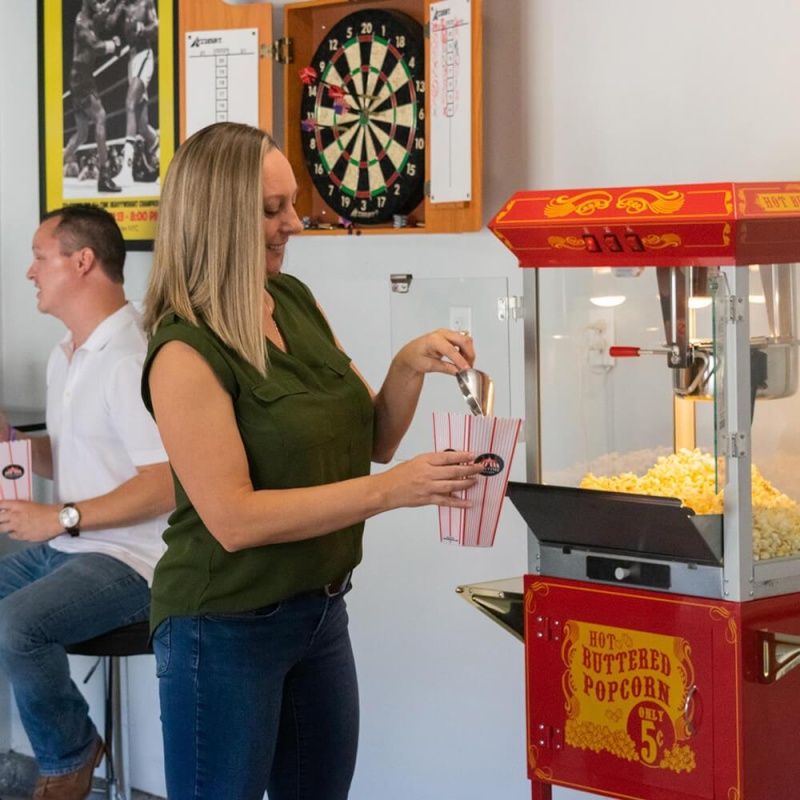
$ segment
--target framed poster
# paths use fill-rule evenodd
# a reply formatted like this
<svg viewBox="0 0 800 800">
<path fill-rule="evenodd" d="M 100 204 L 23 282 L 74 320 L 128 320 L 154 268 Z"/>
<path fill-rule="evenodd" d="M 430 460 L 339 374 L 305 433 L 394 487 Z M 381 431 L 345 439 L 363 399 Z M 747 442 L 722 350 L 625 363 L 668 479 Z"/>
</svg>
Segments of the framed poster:
<svg viewBox="0 0 800 800">
<path fill-rule="evenodd" d="M 130 250 L 151 249 L 157 220 L 160 186 L 175 148 L 175 115 L 174 36 L 175 0 L 38 0 L 40 131 L 40 205 L 43 212 L 71 203 L 90 202 L 104 207 L 116 217 Z"/>
</svg>

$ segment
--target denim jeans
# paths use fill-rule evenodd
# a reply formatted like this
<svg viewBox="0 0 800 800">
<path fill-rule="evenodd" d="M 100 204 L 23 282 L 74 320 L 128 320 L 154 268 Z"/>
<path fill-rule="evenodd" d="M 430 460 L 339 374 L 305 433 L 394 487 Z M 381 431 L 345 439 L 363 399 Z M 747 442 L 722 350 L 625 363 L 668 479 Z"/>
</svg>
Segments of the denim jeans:
<svg viewBox="0 0 800 800">
<path fill-rule="evenodd" d="M 167 793 L 170 800 L 261 800 L 266 790 L 270 800 L 343 800 L 347 797 L 355 765 L 359 722 L 358 689 L 344 596 L 328 597 L 322 590 L 306 593 L 249 613 L 170 617 L 158 626 L 154 638 L 166 762 Z"/>
<path fill-rule="evenodd" d="M 0 668 L 6 673 L 12 686 L 22 722 L 43 775 L 57 775 L 77 770 L 89 758 L 96 734 L 84 697 L 71 679 L 65 645 L 85 640 L 125 624 L 146 620 L 149 613 L 150 593 L 146 581 L 132 569 L 113 557 L 97 554 L 69 554 L 60 552 L 46 544 L 38 544 L 0 559 Z"/>
</svg>

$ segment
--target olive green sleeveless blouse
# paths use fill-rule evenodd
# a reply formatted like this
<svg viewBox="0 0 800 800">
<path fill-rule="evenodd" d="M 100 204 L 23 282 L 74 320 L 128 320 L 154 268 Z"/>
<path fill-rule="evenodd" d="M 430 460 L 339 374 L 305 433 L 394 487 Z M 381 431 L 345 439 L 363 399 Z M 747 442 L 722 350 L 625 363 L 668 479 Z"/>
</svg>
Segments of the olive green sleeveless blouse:
<svg viewBox="0 0 800 800">
<path fill-rule="evenodd" d="M 154 355 L 163 344 L 177 339 L 189 345 L 205 358 L 232 399 L 239 432 L 247 454 L 253 486 L 257 490 L 316 486 L 369 474 L 372 446 L 373 404 L 365 385 L 350 367 L 350 360 L 339 348 L 308 287 L 290 275 L 271 277 L 268 288 L 276 301 L 275 318 L 288 347 L 287 354 L 268 342 L 268 373 L 266 379 L 219 340 L 205 324 L 193 325 L 173 315 L 165 319 L 152 339 L 144 367 L 142 388 L 145 405 L 153 413 L 147 380 Z M 152 589 L 151 626 L 153 631 L 167 616 L 249 611 L 324 585 L 355 567 L 361 561 L 363 523 L 306 540 L 255 547 L 229 554 L 208 531 L 173 472 L 177 504 L 163 538 L 168 548 L 157 565 Z M 214 463 L 207 464 L 213 479 Z"/>
</svg>

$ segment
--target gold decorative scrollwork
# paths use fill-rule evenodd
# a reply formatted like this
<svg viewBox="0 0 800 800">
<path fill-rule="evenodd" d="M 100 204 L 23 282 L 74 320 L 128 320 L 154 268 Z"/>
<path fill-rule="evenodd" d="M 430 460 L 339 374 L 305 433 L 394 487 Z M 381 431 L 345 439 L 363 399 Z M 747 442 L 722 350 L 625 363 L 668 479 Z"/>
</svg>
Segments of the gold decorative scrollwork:
<svg viewBox="0 0 800 800">
<path fill-rule="evenodd" d="M 588 216 L 599 210 L 605 210 L 611 205 L 612 197 L 610 193 L 600 190 L 585 192 L 573 196 L 562 195 L 549 201 L 544 210 L 544 215 L 549 218 L 562 217 L 575 213 L 581 216 Z"/>
<path fill-rule="evenodd" d="M 724 197 L 724 204 L 726 209 L 726 213 L 730 215 L 733 211 L 733 199 L 731 191 L 726 191 Z"/>
<path fill-rule="evenodd" d="M 527 615 L 531 615 L 534 613 L 537 606 L 537 600 L 539 595 L 545 596 L 549 593 L 550 589 L 547 584 L 538 581 L 533 583 L 529 586 L 525 596 L 525 610 Z"/>
<path fill-rule="evenodd" d="M 526 612 L 529 614 L 533 613 L 537 604 L 537 596 L 541 595 L 545 596 L 549 594 L 550 588 L 547 584 L 538 581 L 531 584 L 528 588 L 525 599 L 525 604 Z"/>
<path fill-rule="evenodd" d="M 514 249 L 512 244 L 509 239 L 505 236 L 503 232 L 496 229 L 494 232 L 498 239 L 509 249 L 513 251 Z"/>
<path fill-rule="evenodd" d="M 709 607 L 709 614 L 710 618 L 717 622 L 726 622 L 726 631 L 725 638 L 727 643 L 734 645 L 738 642 L 738 624 L 735 618 L 731 616 L 730 612 L 723 607 Z"/>
<path fill-rule="evenodd" d="M 729 787 L 728 792 L 728 800 L 741 800 L 741 793 L 737 787 Z"/>
<path fill-rule="evenodd" d="M 663 249 L 671 247 L 680 247 L 683 243 L 680 236 L 676 234 L 670 234 L 658 235 L 652 234 L 647 236 L 642 237 L 641 241 L 646 248 L 651 249 Z"/>
<path fill-rule="evenodd" d="M 534 745 L 529 745 L 528 750 L 528 761 L 530 769 L 535 769 L 538 762 L 538 748 Z"/>
<path fill-rule="evenodd" d="M 709 615 L 713 621 L 721 621 L 726 620 L 730 618 L 730 613 L 727 609 L 723 607 L 711 606 L 708 610 Z"/>
<path fill-rule="evenodd" d="M 685 194 L 676 190 L 665 193 L 650 189 L 639 188 L 622 194 L 617 200 L 616 207 L 630 214 L 639 214 L 645 211 L 649 211 L 656 214 L 673 214 L 677 212 L 683 207 L 685 200 Z"/>
<path fill-rule="evenodd" d="M 548 239 L 548 243 L 552 248 L 557 249 L 582 250 L 586 249 L 586 243 L 582 238 L 576 237 L 570 237 L 550 236 Z"/>
</svg>

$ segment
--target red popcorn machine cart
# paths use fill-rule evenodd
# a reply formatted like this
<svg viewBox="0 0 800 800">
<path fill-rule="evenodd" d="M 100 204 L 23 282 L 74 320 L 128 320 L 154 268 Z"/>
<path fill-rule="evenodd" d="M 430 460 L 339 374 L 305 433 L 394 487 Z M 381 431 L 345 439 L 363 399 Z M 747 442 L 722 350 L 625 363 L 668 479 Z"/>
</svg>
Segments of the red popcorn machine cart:
<svg viewBox="0 0 800 800">
<path fill-rule="evenodd" d="M 463 596 L 524 641 L 527 685 L 527 760 L 533 800 L 548 800 L 555 785 L 626 800 L 789 800 L 800 795 L 800 651 L 800 399 L 798 395 L 798 263 L 800 259 L 800 183 L 718 184 L 520 192 L 512 197 L 488 225 L 524 268 L 526 426 L 529 483 L 509 483 L 508 496 L 530 529 L 528 574 L 522 578 L 458 587 Z"/>
</svg>

